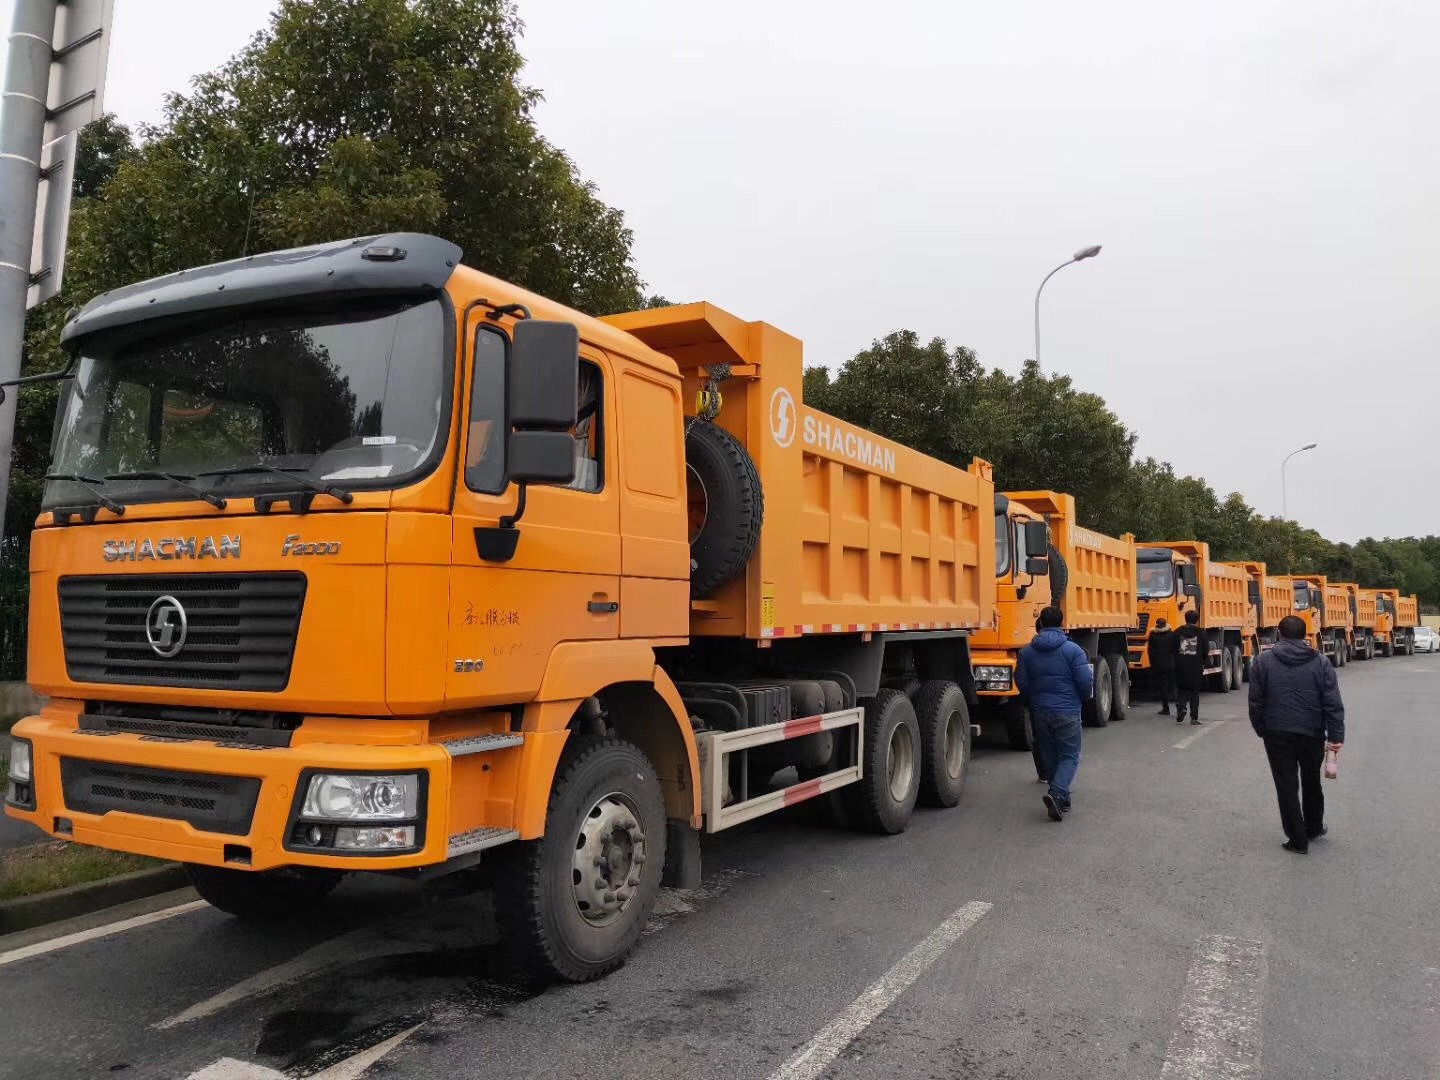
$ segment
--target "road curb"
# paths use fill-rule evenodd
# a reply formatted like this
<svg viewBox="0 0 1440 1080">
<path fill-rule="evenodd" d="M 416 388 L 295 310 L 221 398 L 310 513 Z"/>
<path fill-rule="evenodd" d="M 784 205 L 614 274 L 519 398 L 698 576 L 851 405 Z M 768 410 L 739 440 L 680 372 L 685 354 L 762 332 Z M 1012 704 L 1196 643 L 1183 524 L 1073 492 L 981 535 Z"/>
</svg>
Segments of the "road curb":
<svg viewBox="0 0 1440 1080">
<path fill-rule="evenodd" d="M 6 934 L 81 915 L 149 896 L 185 887 L 188 883 L 183 867 L 173 863 L 92 882 L 84 883 L 48 892 L 0 902 L 0 934 Z"/>
</svg>

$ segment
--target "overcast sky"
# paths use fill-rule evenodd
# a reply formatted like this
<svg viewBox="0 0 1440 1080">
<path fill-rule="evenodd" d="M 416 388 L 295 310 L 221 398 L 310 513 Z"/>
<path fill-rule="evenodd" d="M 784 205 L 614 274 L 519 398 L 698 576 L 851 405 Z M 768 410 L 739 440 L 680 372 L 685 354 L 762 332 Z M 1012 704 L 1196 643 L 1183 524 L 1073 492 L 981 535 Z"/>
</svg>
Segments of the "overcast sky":
<svg viewBox="0 0 1440 1080">
<path fill-rule="evenodd" d="M 731 0 L 721 7 L 660 0 L 521 0 L 528 82 L 545 92 L 538 123 L 634 227 L 637 265 L 652 289 L 676 300 L 708 299 L 745 318 L 769 321 L 805 340 L 807 362 L 834 366 L 892 328 L 973 346 L 987 364 L 1014 370 L 1033 353 L 1032 302 L 1039 279 L 1078 248 L 1102 243 L 1102 255 L 1056 274 L 1043 299 L 1042 362 L 1100 395 L 1140 437 L 1138 448 L 1278 515 L 1281 457 L 1306 441 L 1320 446 L 1289 465 L 1289 513 L 1333 539 L 1440 532 L 1440 322 L 1435 249 L 1440 237 L 1440 5 L 1431 0 L 1088 0 L 1036 0 L 1007 4 L 926 0 Z M 195 0 L 118 0 L 106 105 L 126 122 L 159 121 L 163 94 L 223 61 L 265 23 L 271 0 L 207 2 L 197 30 Z M 12 0 L 0 0 L 7 28 Z"/>
</svg>

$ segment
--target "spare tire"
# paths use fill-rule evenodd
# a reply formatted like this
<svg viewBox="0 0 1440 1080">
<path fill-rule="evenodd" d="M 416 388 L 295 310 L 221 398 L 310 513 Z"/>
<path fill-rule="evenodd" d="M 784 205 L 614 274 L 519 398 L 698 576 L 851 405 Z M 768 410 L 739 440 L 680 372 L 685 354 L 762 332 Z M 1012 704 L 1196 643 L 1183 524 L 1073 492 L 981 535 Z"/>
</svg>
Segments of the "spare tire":
<svg viewBox="0 0 1440 1080">
<path fill-rule="evenodd" d="M 1050 586 L 1052 601 L 1052 605 L 1064 609 L 1066 594 L 1068 586 L 1068 568 L 1062 555 L 1053 544 L 1048 546 L 1048 554 Z"/>
<path fill-rule="evenodd" d="M 686 435 L 686 483 L 690 528 L 691 566 L 691 596 L 704 598 L 735 578 L 743 570 L 758 543 L 763 515 L 763 496 L 759 474 L 752 459 L 741 443 L 725 430 L 707 421 L 692 421 Z"/>
</svg>

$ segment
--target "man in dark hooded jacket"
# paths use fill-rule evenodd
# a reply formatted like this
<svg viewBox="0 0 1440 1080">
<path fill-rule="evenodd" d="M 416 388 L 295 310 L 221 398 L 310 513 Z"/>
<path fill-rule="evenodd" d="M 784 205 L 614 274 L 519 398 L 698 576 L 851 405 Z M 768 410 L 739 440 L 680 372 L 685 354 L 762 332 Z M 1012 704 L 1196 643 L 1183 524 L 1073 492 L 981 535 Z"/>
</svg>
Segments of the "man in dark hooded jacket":
<svg viewBox="0 0 1440 1080">
<path fill-rule="evenodd" d="M 1325 834 L 1321 769 L 1327 749 L 1339 750 L 1345 739 L 1344 709 L 1333 664 L 1305 641 L 1305 622 L 1296 616 L 1286 616 L 1279 624 L 1280 641 L 1252 665 L 1249 693 L 1249 714 L 1253 729 L 1263 738 L 1274 781 L 1282 823 L 1286 834 L 1285 849 L 1295 853 L 1306 853 L 1309 841 Z M 1300 790 L 1297 794 L 1297 771 Z"/>
<path fill-rule="evenodd" d="M 1184 723 L 1188 706 L 1193 726 L 1201 723 L 1198 713 L 1199 693 L 1202 688 L 1204 676 L 1204 667 L 1208 646 L 1204 632 L 1199 626 L 1199 614 L 1195 610 L 1185 614 L 1185 624 L 1175 631 L 1174 643 L 1175 657 L 1174 677 L 1177 688 L 1177 723 Z"/>
<path fill-rule="evenodd" d="M 1038 752 L 1038 763 L 1050 786 L 1043 800 L 1051 820 L 1059 822 L 1071 806 L 1071 787 L 1080 761 L 1082 703 L 1093 696 L 1094 673 L 1085 650 L 1070 640 L 1063 630 L 1063 611 L 1051 605 L 1040 612 L 1035 639 L 1019 653 L 1016 671 L 1016 688 L 1029 699 L 1034 739 Z"/>
<path fill-rule="evenodd" d="M 1146 647 L 1151 668 L 1159 685 L 1162 704 L 1160 715 L 1170 715 L 1170 703 L 1175 700 L 1178 708 L 1178 697 L 1175 686 L 1175 632 L 1169 628 L 1166 618 L 1158 618 L 1152 631 Z"/>
</svg>

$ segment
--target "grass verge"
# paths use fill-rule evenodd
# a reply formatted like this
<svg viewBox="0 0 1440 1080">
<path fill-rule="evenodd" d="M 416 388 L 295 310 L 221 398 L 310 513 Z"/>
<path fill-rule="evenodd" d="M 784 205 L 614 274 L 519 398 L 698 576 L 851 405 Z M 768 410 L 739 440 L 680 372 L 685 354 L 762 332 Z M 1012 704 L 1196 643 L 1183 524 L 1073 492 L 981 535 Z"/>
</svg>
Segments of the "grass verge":
<svg viewBox="0 0 1440 1080">
<path fill-rule="evenodd" d="M 163 865 L 159 860 L 59 841 L 50 841 L 0 853 L 0 901 L 38 894 Z"/>
</svg>

